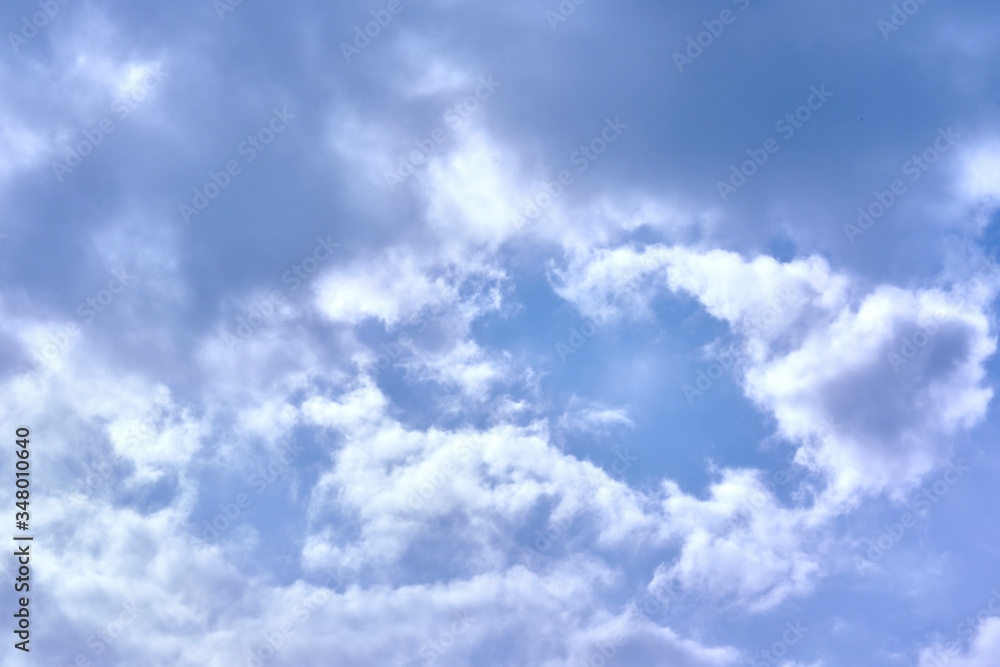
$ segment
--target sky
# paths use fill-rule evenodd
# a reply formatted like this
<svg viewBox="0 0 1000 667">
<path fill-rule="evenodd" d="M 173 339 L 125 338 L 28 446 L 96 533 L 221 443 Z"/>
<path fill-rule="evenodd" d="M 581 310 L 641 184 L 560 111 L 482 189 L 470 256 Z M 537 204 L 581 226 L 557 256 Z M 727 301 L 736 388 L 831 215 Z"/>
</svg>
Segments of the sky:
<svg viewBox="0 0 1000 667">
<path fill-rule="evenodd" d="M 0 560 L 7 642 L 0 667 L 514 666 L 547 667 L 992 667 L 1000 663 L 1000 530 L 993 514 L 1000 471 L 996 302 L 1000 289 L 1000 7 L 984 0 L 663 2 L 392 0 L 322 2 L 11 0 L 0 11 L 0 427 L 8 440 L 1 491 L 15 538 L 17 449 L 30 449 L 30 601 L 14 589 L 20 565 L 11 547 Z M 30 609 L 30 652 L 17 648 L 13 613 Z"/>
</svg>

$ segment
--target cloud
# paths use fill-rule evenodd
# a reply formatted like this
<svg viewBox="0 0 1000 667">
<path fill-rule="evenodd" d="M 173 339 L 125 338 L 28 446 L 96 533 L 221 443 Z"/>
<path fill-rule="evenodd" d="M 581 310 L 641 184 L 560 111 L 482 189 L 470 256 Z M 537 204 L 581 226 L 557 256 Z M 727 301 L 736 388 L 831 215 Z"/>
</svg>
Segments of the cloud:
<svg viewBox="0 0 1000 667">
<path fill-rule="evenodd" d="M 943 667 L 947 665 L 951 667 L 989 667 L 995 664 L 1000 654 L 1000 618 L 991 617 L 980 622 L 974 636 L 967 649 L 963 652 L 954 644 L 947 645 L 936 644 L 921 651 L 919 661 L 919 667 Z"/>
<path fill-rule="evenodd" d="M 355 325 L 369 318 L 379 319 L 390 327 L 415 316 L 426 306 L 448 302 L 455 293 L 456 287 L 447 280 L 446 276 L 429 277 L 414 255 L 404 251 L 389 251 L 384 257 L 357 263 L 349 267 L 332 269 L 322 277 L 317 289 L 317 305 L 320 311 L 332 321 Z"/>
<path fill-rule="evenodd" d="M 984 364 L 996 349 L 986 305 L 997 289 L 996 271 L 987 266 L 978 277 L 950 288 L 904 289 L 883 284 L 865 293 L 855 281 L 834 272 L 822 258 L 814 257 L 782 263 L 764 255 L 749 261 L 732 252 L 651 245 L 640 250 L 630 247 L 597 250 L 558 273 L 557 292 L 591 317 L 607 319 L 628 312 L 646 314 L 657 287 L 695 297 L 709 314 L 727 323 L 742 343 L 740 355 L 727 361 L 739 370 L 745 395 L 776 419 L 780 435 L 799 446 L 797 462 L 828 476 L 831 498 L 845 500 L 858 490 L 875 493 L 908 489 L 950 457 L 948 438 L 982 420 L 993 391 L 983 386 Z"/>
<path fill-rule="evenodd" d="M 634 421 L 630 418 L 628 408 L 613 408 L 597 403 L 589 403 L 574 395 L 566 411 L 559 419 L 558 424 L 564 430 L 590 435 L 606 435 L 619 432 L 617 427 L 636 428 Z"/>
<path fill-rule="evenodd" d="M 731 602 L 757 612 L 772 608 L 792 596 L 802 596 L 810 592 L 818 579 L 827 572 L 830 547 L 827 523 L 833 514 L 823 505 L 793 508 L 783 507 L 763 482 L 759 471 L 726 469 L 708 489 L 708 497 L 704 500 L 682 493 L 675 482 L 663 482 L 666 497 L 663 501 L 666 529 L 673 535 L 682 538 L 680 554 L 672 564 L 661 565 L 649 586 L 653 590 L 665 587 L 674 591 L 676 583 L 691 594 Z"/>
</svg>

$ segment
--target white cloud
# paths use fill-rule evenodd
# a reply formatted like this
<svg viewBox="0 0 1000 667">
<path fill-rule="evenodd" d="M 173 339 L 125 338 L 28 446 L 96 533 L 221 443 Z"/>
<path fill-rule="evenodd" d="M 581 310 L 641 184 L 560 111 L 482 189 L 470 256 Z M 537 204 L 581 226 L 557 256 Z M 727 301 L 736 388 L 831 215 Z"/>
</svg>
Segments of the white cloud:
<svg viewBox="0 0 1000 667">
<path fill-rule="evenodd" d="M 513 158 L 494 144 L 484 132 L 476 130 L 454 130 L 456 137 L 456 149 L 445 155 L 433 158 L 426 172 L 427 212 L 428 227 L 439 235 L 445 247 L 456 246 L 456 250 L 472 245 L 483 245 L 494 249 L 521 229 L 511 205 L 518 195 L 518 186 L 510 174 L 517 172 Z"/>
<path fill-rule="evenodd" d="M 710 314 L 726 322 L 741 337 L 744 355 L 737 362 L 746 395 L 776 417 L 780 434 L 799 445 L 798 462 L 828 475 L 834 496 L 846 501 L 856 489 L 877 493 L 884 489 L 896 492 L 909 487 L 949 457 L 948 437 L 981 421 L 993 390 L 982 386 L 984 363 L 997 348 L 984 306 L 996 290 L 995 274 L 975 288 L 907 290 L 884 285 L 862 295 L 847 277 L 834 273 L 824 260 L 815 257 L 783 264 L 764 256 L 748 261 L 733 253 L 717 250 L 705 252 L 679 247 L 650 246 L 640 251 L 629 247 L 596 251 L 558 274 L 557 292 L 591 317 L 608 319 L 624 312 L 644 313 L 657 284 L 695 296 Z"/>
<path fill-rule="evenodd" d="M 987 204 L 994 208 L 1000 205 L 1000 140 L 995 139 L 978 144 L 964 155 L 964 169 L 959 182 L 960 192 L 968 198 L 973 201 Z"/>
<path fill-rule="evenodd" d="M 1000 660 L 1000 617 L 990 617 L 980 623 L 974 637 L 966 650 L 962 651 L 954 644 L 936 644 L 921 651 L 918 667 L 994 667 Z"/>
<path fill-rule="evenodd" d="M 441 275 L 432 278 L 428 275 L 433 268 L 421 265 L 412 252 L 390 251 L 381 257 L 360 261 L 350 266 L 334 268 L 321 277 L 316 290 L 317 307 L 329 320 L 355 325 L 369 318 L 379 319 L 389 326 L 414 318 L 425 307 L 454 301 L 457 287 Z"/>
<path fill-rule="evenodd" d="M 637 426 L 630 416 L 627 408 L 614 408 L 597 403 L 591 403 L 574 396 L 567 407 L 566 412 L 557 420 L 561 429 L 593 435 L 599 434 L 618 433 L 618 426 L 633 429 Z"/>
<path fill-rule="evenodd" d="M 460 520 L 446 535 L 453 549 L 467 550 L 474 562 L 502 563 L 516 547 L 503 527 L 522 523 L 547 500 L 557 503 L 553 516 L 569 507 L 581 507 L 596 516 L 597 542 L 612 545 L 637 533 L 652 531 L 653 518 L 643 512 L 649 502 L 593 465 L 561 453 L 547 442 L 547 434 L 540 424 L 522 428 L 502 424 L 486 430 L 412 431 L 385 415 L 386 403 L 371 385 L 363 385 L 337 402 L 315 397 L 304 406 L 304 415 L 320 424 L 340 430 L 345 438 L 344 448 L 336 454 L 334 467 L 320 479 L 313 494 L 311 521 L 316 528 L 306 544 L 307 562 L 345 567 L 397 562 L 415 542 L 430 536 L 426 529 L 449 516 Z M 343 543 L 333 526 L 356 521 L 360 537 L 353 543 Z"/>
<path fill-rule="evenodd" d="M 830 515 L 825 507 L 799 508 L 784 508 L 763 483 L 759 472 L 747 470 L 725 470 L 718 481 L 711 485 L 704 500 L 682 493 L 674 482 L 664 481 L 666 497 L 663 502 L 667 529 L 683 541 L 679 557 L 670 565 L 661 566 L 650 585 L 652 590 L 665 586 L 672 590 L 675 583 L 697 595 L 705 595 L 746 606 L 753 611 L 762 611 L 773 607 L 793 595 L 801 596 L 811 591 L 817 579 L 825 573 L 824 551 L 828 550 L 825 524 Z"/>
<path fill-rule="evenodd" d="M 436 354 L 422 354 L 414 360 L 405 362 L 404 366 L 411 371 L 413 377 L 423 380 L 431 380 L 460 388 L 468 396 L 482 400 L 486 398 L 490 389 L 495 383 L 503 381 L 510 371 L 507 355 L 489 353 L 473 341 L 465 341 L 442 353 Z"/>
</svg>

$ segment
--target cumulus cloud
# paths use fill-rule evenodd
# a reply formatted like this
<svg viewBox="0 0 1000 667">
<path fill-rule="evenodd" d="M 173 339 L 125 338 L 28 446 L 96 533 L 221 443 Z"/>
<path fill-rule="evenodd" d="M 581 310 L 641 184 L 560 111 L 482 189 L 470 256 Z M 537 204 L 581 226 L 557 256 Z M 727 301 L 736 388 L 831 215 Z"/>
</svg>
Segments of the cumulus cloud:
<svg viewBox="0 0 1000 667">
<path fill-rule="evenodd" d="M 448 281 L 446 276 L 430 277 L 412 253 L 400 251 L 389 253 L 376 261 L 367 260 L 342 269 L 338 267 L 324 275 L 317 289 L 317 306 L 330 320 L 355 325 L 369 318 L 379 319 L 389 326 L 414 317 L 427 305 L 444 303 L 454 296 L 456 287 Z"/>
<path fill-rule="evenodd" d="M 727 667 L 748 662 L 753 634 L 795 605 L 821 617 L 832 597 L 858 610 L 845 634 L 873 619 L 856 577 L 841 573 L 861 512 L 878 513 L 940 466 L 989 415 L 997 271 L 966 262 L 994 244 L 998 154 L 991 123 L 995 19 L 950 7 L 881 43 L 866 6 L 734 10 L 756 30 L 726 30 L 689 75 L 648 81 L 648 44 L 681 44 L 711 19 L 645 2 L 608 10 L 587 2 L 554 27 L 538 5 L 429 3 L 397 13 L 344 3 L 181 12 L 158 6 L 105 8 L 69 2 L 0 72 L 0 184 L 10 228 L 0 229 L 0 421 L 33 430 L 32 508 L 40 549 L 32 558 L 38 655 L 47 664 L 241 665 L 245 664 L 466 665 Z M 801 89 L 779 71 L 765 94 L 747 68 L 787 61 L 805 34 L 812 54 L 829 58 L 834 102 L 722 206 L 711 185 Z M 964 141 L 871 231 L 870 240 L 906 215 L 907 236 L 843 250 L 842 220 L 926 131 L 950 113 Z M 269 294 L 303 238 L 311 244 L 321 225 L 343 252 L 246 336 L 233 332 Z M 728 365 L 742 394 L 686 411 L 672 369 L 693 356 Z M 63 183 L 50 170 L 122 98 L 142 93 L 144 105 Z M 979 667 L 996 661 L 996 619 L 981 619 L 958 648 L 936 643 L 919 654 L 920 667 L 935 666 L 943 650 L 958 667 Z M 236 154 L 244 167 L 190 226 L 180 226 L 175 205 Z M 246 162 L 234 149 L 274 106 L 289 103 L 296 128 Z M 140 283 L 86 327 L 73 309 L 123 265 Z M 865 663 L 868 651 L 817 634 L 781 667 L 820 667 L 842 656 Z M 560 360 L 551 350 L 575 317 L 567 303 L 600 325 L 585 353 Z M 975 525 L 969 513 L 940 504 L 940 524 L 922 524 L 921 548 L 957 550 L 934 530 Z M 573 159 L 619 111 L 628 133 L 583 166 Z M 777 489 L 767 468 L 776 441 L 795 450 L 790 484 Z M 458 123 L 446 118 L 490 73 L 500 85 Z M 920 582 L 899 607 L 900 627 L 927 620 Z M 446 137 L 407 174 L 388 177 L 441 127 Z M 774 49 L 735 68 L 716 66 L 757 48 L 762 34 Z M 339 46 L 357 27 L 365 46 L 347 63 Z M 866 108 L 864 125 L 847 95 L 846 72 Z M 982 465 L 961 493 L 989 485 Z M 144 89 L 159 72 L 167 74 L 162 93 Z M 900 95 L 883 96 L 885 80 L 897 81 Z M 714 93 L 741 100 L 738 115 Z M 930 43 L 934 57 L 904 58 Z M 906 113 L 879 101 L 907 99 Z M 574 182 L 553 187 L 564 168 Z M 928 40 L 927 25 L 948 30 Z"/>
<path fill-rule="evenodd" d="M 789 597 L 806 595 L 828 568 L 829 536 L 826 523 L 832 517 L 829 508 L 823 506 L 783 507 L 761 479 L 759 471 L 727 470 L 709 487 L 707 500 L 682 493 L 674 482 L 664 482 L 665 497 L 663 503 L 667 529 L 683 541 L 679 555 L 673 563 L 661 565 L 649 589 L 667 588 L 673 590 L 679 585 L 683 590 L 744 606 L 755 612 L 775 607 Z"/>
<path fill-rule="evenodd" d="M 653 245 L 641 250 L 629 247 L 595 251 L 558 274 L 557 291 L 591 317 L 608 319 L 626 312 L 645 312 L 657 287 L 694 296 L 710 315 L 728 324 L 741 341 L 740 351 L 726 362 L 738 367 L 746 396 L 776 418 L 780 435 L 799 445 L 798 462 L 829 477 L 831 496 L 845 501 L 858 489 L 873 493 L 905 490 L 949 458 L 948 438 L 982 420 L 993 391 L 984 385 L 984 364 L 997 348 L 986 307 L 997 287 L 995 267 L 979 267 L 983 277 L 968 277 L 967 284 L 908 290 L 884 284 L 867 291 L 817 257 L 782 263 L 764 255 L 749 261 L 732 252 Z"/>
<path fill-rule="evenodd" d="M 919 667 L 943 667 L 947 665 L 954 667 L 988 667 L 995 664 L 1000 657 L 1000 618 L 990 617 L 979 623 L 967 648 L 963 650 L 954 643 L 948 644 L 936 644 L 921 651 L 919 661 Z"/>
</svg>

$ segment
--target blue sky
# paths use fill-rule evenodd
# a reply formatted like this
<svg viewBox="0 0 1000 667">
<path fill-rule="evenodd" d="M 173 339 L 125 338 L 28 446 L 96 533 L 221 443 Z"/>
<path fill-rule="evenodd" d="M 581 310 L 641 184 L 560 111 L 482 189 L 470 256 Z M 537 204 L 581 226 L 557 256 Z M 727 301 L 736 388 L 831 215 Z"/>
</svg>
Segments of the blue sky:
<svg viewBox="0 0 1000 667">
<path fill-rule="evenodd" d="M 998 459 L 996 301 L 1000 287 L 1000 8 L 980 0 L 810 3 L 794 7 L 756 0 L 704 3 L 406 0 L 268 5 L 228 0 L 164 3 L 14 1 L 0 9 L 5 44 L 0 75 L 0 423 L 33 430 L 33 652 L 2 651 L 0 665 L 282 665 L 756 667 L 988 667 L 1000 663 L 1000 533 L 993 515 Z M 2 560 L 5 587 L 17 571 L 12 553 Z"/>
</svg>

